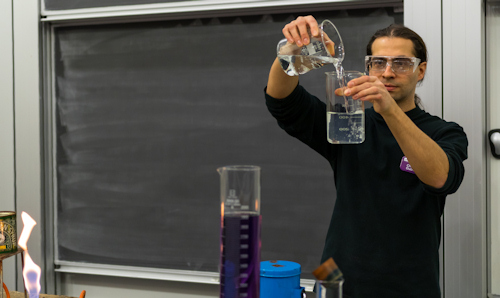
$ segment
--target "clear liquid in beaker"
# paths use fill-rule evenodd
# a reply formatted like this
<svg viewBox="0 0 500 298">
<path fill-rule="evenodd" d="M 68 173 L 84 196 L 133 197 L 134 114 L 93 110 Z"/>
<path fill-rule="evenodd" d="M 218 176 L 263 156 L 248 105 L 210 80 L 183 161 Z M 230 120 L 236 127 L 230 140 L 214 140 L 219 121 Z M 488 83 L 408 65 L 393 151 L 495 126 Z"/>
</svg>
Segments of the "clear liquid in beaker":
<svg viewBox="0 0 500 298">
<path fill-rule="evenodd" d="M 328 139 L 331 143 L 338 144 L 358 144 L 363 142 L 365 137 L 364 131 L 365 123 L 364 111 L 358 111 L 353 113 L 349 113 L 327 112 L 327 131 Z"/>
<path fill-rule="evenodd" d="M 279 55 L 278 57 L 281 65 L 284 71 L 290 76 L 297 76 L 308 72 L 313 69 L 321 68 L 327 64 L 335 64 L 337 63 L 335 58 L 318 56 L 292 55 Z"/>
</svg>

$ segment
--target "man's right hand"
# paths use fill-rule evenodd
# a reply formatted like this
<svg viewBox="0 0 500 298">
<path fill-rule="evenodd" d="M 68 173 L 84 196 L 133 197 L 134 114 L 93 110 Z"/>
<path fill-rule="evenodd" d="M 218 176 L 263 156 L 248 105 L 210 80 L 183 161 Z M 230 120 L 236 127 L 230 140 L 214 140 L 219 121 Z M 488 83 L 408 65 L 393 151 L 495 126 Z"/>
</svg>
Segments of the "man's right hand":
<svg viewBox="0 0 500 298">
<path fill-rule="evenodd" d="M 310 37 L 308 31 L 309 28 L 313 37 L 320 37 L 320 30 L 318 24 L 316 20 L 313 16 L 309 15 L 310 16 L 301 16 L 296 19 L 285 26 L 282 30 L 283 34 L 287 40 L 291 43 L 295 43 L 297 46 L 301 47 L 310 43 Z"/>
<path fill-rule="evenodd" d="M 299 81 L 298 76 L 289 76 L 283 71 L 278 58 L 276 58 L 270 70 L 266 92 L 270 96 L 281 100 L 291 94 L 296 87 Z M 309 15 L 310 16 L 299 17 L 295 20 L 287 24 L 282 30 L 285 37 L 289 43 L 295 43 L 300 47 L 310 43 L 310 37 L 308 31 L 309 27 L 312 36 L 317 37 L 319 36 L 320 32 L 317 21 L 314 17 Z"/>
</svg>

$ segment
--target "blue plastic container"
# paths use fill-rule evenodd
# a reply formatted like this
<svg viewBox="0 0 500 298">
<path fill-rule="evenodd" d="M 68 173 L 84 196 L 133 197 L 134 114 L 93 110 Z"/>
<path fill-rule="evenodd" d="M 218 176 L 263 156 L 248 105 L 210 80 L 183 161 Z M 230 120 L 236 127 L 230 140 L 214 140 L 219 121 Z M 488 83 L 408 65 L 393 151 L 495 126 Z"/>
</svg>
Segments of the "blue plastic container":
<svg viewBox="0 0 500 298">
<path fill-rule="evenodd" d="M 279 261 L 262 261 L 260 265 L 260 298 L 300 298 L 305 297 L 304 287 L 300 287 L 300 283 L 301 265 L 294 262 L 278 260 Z"/>
</svg>

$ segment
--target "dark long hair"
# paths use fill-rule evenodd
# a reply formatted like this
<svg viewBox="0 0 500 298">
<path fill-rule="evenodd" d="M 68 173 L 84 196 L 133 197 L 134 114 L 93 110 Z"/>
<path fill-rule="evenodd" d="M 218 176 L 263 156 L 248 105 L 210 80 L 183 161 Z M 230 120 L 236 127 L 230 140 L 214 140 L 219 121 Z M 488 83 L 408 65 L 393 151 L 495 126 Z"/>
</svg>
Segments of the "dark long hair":
<svg viewBox="0 0 500 298">
<path fill-rule="evenodd" d="M 427 62 L 428 56 L 427 49 L 425 43 L 421 37 L 417 33 L 410 29 L 400 24 L 392 24 L 386 28 L 378 30 L 371 38 L 368 44 L 366 49 L 367 55 L 372 55 L 372 46 L 374 41 L 379 38 L 384 37 L 397 37 L 407 39 L 413 42 L 413 50 L 415 57 L 420 58 L 420 63 Z M 421 106 L 421 100 L 415 93 L 415 103 L 417 106 Z M 422 79 L 420 82 L 424 81 Z"/>
</svg>

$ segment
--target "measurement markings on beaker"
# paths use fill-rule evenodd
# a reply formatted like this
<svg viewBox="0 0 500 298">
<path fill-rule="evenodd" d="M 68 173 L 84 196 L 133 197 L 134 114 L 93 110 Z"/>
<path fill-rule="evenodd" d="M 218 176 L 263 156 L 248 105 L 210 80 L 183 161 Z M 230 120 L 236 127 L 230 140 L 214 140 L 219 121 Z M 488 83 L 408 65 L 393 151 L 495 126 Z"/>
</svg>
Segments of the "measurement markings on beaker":
<svg viewBox="0 0 500 298">
<path fill-rule="evenodd" d="M 223 260 L 221 285 L 225 293 L 221 293 L 221 297 L 254 297 L 253 290 L 253 285 L 258 282 L 259 272 L 255 272 L 255 262 L 260 261 L 256 253 L 259 246 L 258 235 L 258 228 L 260 224 L 260 218 L 258 215 L 238 214 L 224 215 L 223 224 L 224 228 L 222 238 L 224 249 L 222 255 Z"/>
<path fill-rule="evenodd" d="M 260 232 L 260 168 L 255 166 L 229 166 L 216 169 L 221 174 L 221 213 L 222 217 L 221 234 L 221 264 L 220 268 L 221 298 L 259 298 Z"/>
</svg>

